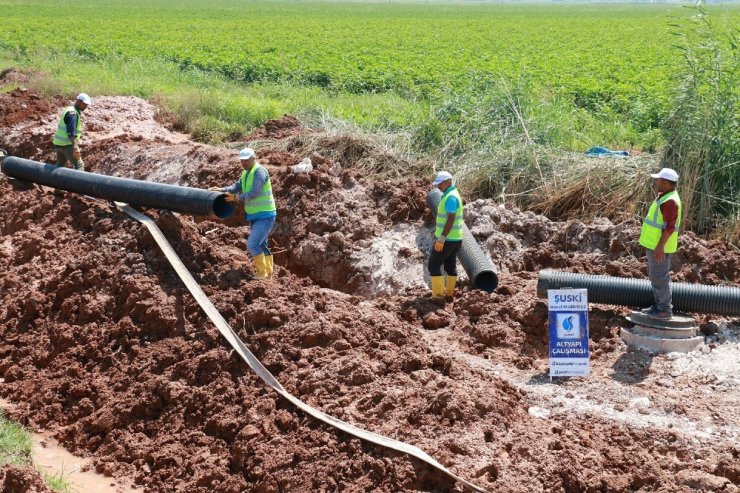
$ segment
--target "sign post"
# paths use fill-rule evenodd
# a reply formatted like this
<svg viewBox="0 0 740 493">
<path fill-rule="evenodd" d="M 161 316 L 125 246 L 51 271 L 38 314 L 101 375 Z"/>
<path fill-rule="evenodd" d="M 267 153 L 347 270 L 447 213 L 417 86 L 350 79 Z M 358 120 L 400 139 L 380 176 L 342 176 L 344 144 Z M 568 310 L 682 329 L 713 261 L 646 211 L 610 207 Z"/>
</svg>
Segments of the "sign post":
<svg viewBox="0 0 740 493">
<path fill-rule="evenodd" d="M 589 376 L 589 342 L 587 289 L 560 289 L 558 290 L 548 290 L 549 330 L 550 377 L 559 376 Z"/>
</svg>

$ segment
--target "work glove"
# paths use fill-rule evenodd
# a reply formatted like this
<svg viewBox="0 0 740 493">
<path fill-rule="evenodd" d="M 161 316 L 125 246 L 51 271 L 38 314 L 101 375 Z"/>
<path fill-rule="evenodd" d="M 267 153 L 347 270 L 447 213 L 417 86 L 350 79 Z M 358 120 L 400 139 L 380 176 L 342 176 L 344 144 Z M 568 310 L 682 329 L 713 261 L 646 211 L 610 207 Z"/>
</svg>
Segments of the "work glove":
<svg viewBox="0 0 740 493">
<path fill-rule="evenodd" d="M 446 241 L 446 237 L 444 235 L 440 235 L 440 236 L 436 241 L 434 245 L 434 248 L 435 252 L 440 252 L 443 250 L 445 241 Z"/>
<path fill-rule="evenodd" d="M 237 194 L 227 193 L 226 194 L 226 201 L 228 202 L 237 203 L 239 202 Z"/>
<path fill-rule="evenodd" d="M 75 160 L 79 160 L 81 156 L 81 153 L 79 147 L 75 145 L 72 150 L 72 158 Z"/>
</svg>

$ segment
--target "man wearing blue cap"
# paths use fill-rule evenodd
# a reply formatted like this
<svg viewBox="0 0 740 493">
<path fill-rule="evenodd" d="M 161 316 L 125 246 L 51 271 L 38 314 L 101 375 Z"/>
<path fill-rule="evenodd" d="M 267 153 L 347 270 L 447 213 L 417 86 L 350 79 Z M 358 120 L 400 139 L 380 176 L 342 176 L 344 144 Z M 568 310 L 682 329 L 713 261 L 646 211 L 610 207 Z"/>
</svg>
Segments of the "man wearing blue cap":
<svg viewBox="0 0 740 493">
<path fill-rule="evenodd" d="M 84 163 L 81 157 L 79 145 L 82 135 L 84 126 L 82 114 L 88 107 L 91 103 L 91 98 L 85 93 L 80 93 L 76 98 L 74 105 L 66 107 L 63 110 L 52 142 L 55 148 L 57 156 L 57 166 L 66 166 L 67 162 L 70 162 L 76 170 L 84 171 Z"/>
<path fill-rule="evenodd" d="M 246 215 L 246 219 L 250 226 L 250 232 L 247 242 L 247 250 L 253 258 L 257 279 L 264 279 L 272 277 L 274 269 L 274 263 L 273 256 L 268 246 L 268 239 L 276 220 L 276 207 L 268 171 L 256 161 L 256 152 L 250 148 L 244 148 L 239 153 L 239 159 L 243 169 L 240 179 L 230 186 L 218 189 L 228 194 L 227 200 L 243 205 Z"/>
<path fill-rule="evenodd" d="M 434 235 L 436 240 L 428 261 L 428 269 L 431 277 L 432 297 L 435 301 L 443 303 L 445 296 L 453 300 L 457 277 L 456 256 L 462 245 L 463 233 L 463 202 L 457 189 L 453 184 L 452 176 L 449 172 L 441 171 L 437 175 L 432 184 L 438 188 L 442 193 L 437 209 L 435 230 Z M 442 273 L 442 265 L 447 275 L 446 281 Z"/>
<path fill-rule="evenodd" d="M 679 230 L 682 214 L 682 204 L 676 189 L 678 174 L 673 169 L 664 168 L 656 174 L 651 174 L 658 196 L 652 204 L 646 216 L 643 221 L 639 241 L 640 245 L 646 248 L 648 267 L 648 276 L 652 286 L 654 305 L 641 311 L 652 318 L 668 320 L 672 317 L 672 295 L 670 285 L 670 267 L 672 256 L 677 250 Z"/>
</svg>

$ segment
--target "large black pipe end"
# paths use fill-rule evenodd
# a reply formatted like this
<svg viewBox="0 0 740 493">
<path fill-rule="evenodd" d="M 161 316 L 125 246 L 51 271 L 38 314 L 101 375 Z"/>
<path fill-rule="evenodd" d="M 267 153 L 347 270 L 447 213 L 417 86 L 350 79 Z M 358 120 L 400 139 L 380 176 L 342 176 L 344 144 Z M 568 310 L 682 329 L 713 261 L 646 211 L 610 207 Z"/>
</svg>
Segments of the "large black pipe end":
<svg viewBox="0 0 740 493">
<path fill-rule="evenodd" d="M 479 289 L 485 291 L 489 293 L 493 293 L 497 287 L 498 283 L 498 277 L 496 273 L 492 271 L 486 270 L 478 273 L 473 281 L 474 288 Z"/>
<path fill-rule="evenodd" d="M 227 219 L 233 215 L 234 211 L 234 207 L 233 203 L 226 200 L 227 194 L 220 194 L 213 202 L 213 214 L 218 218 L 223 220 Z"/>
<path fill-rule="evenodd" d="M 538 274 L 537 290 L 537 294 L 539 298 L 547 298 L 548 296 L 547 290 L 551 289 L 558 289 L 559 287 L 551 284 L 551 280 L 550 276 L 553 271 L 545 270 L 541 270 Z"/>
</svg>

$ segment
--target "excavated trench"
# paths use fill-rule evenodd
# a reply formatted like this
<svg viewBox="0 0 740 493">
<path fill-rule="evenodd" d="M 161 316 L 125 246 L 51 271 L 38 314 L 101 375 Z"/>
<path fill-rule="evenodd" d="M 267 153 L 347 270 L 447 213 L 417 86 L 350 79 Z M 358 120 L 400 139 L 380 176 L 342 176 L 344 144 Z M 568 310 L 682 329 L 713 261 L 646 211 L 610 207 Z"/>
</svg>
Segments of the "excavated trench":
<svg viewBox="0 0 740 493">
<path fill-rule="evenodd" d="M 288 116 L 259 130 L 260 160 L 270 168 L 280 214 L 272 244 L 279 269 L 273 282 L 253 281 L 243 241 L 248 229 L 239 216 L 226 223 L 148 210 L 201 286 L 248 347 L 292 394 L 327 413 L 370 430 L 417 445 L 454 471 L 491 491 L 737 491 L 740 419 L 737 375 L 732 373 L 740 350 L 733 321 L 719 330 L 711 353 L 673 360 L 628 351 L 617 337 L 626 309 L 593 306 L 590 320 L 593 374 L 590 380 L 547 384 L 547 307 L 535 295 L 537 271 L 543 267 L 621 276 L 644 276 L 644 263 L 636 240 L 637 224 L 558 222 L 485 200 L 466 204 L 466 223 L 501 272 L 500 288 L 493 295 L 463 288 L 456 303 L 441 309 L 427 299 L 423 265 L 429 238 L 425 180 L 374 181 L 344 162 L 340 173 L 332 175 L 333 148 L 312 155 L 315 172 L 295 175 L 288 168 L 306 156 L 284 150 L 304 131 Z M 146 230 L 109 206 L 75 195 L 2 179 L 0 202 L 0 396 L 18 403 L 11 416 L 35 428 L 49 429 L 64 446 L 77 454 L 92 455 L 96 471 L 131 478 L 148 491 L 256 491 L 461 491 L 460 486 L 418 461 L 357 440 L 303 415 L 264 386 L 229 349 L 164 259 Z M 154 108 L 135 98 L 100 97 L 88 113 L 90 142 L 83 150 L 90 171 L 208 188 L 237 179 L 239 166 L 231 151 L 194 143 L 156 122 Z M 19 90 L 1 95 L 0 146 L 26 158 L 50 161 L 49 134 L 63 101 Z M 687 234 L 676 266 L 678 280 L 707 283 L 740 282 L 740 255 L 723 245 Z M 695 382 L 705 377 L 699 358 L 723 378 L 698 387 Z M 630 404 L 646 395 L 655 403 L 645 414 Z M 548 407 L 552 413 L 545 419 L 527 412 L 535 405 Z M 706 315 L 699 320 L 707 330 L 719 322 Z M 704 405 L 706 389 L 712 389 L 713 408 Z"/>
</svg>

